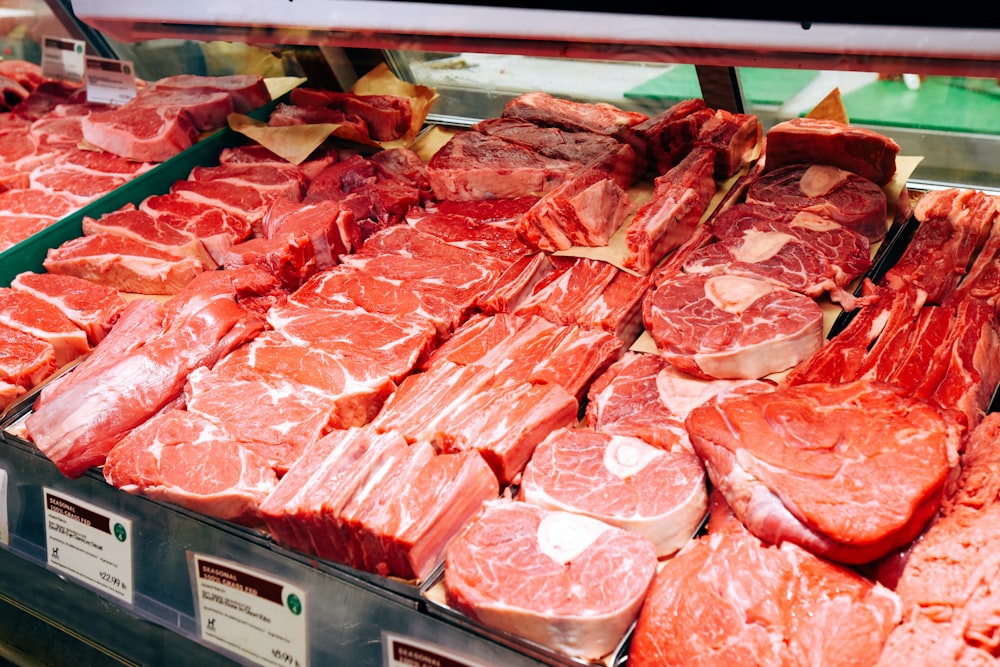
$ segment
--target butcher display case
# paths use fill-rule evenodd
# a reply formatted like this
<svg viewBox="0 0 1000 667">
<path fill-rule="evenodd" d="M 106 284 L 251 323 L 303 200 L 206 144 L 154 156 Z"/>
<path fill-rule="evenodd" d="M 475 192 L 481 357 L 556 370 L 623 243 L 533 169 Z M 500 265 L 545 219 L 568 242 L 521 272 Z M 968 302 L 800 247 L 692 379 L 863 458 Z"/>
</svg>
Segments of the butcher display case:
<svg viewBox="0 0 1000 667">
<path fill-rule="evenodd" d="M 544 3 L 409 2 L 398 0 L 243 0 L 176 0 L 170 3 L 123 3 L 104 0 L 49 0 L 63 36 L 83 42 L 92 55 L 133 63 L 138 77 L 151 80 L 174 74 L 258 73 L 346 91 L 377 66 L 386 65 L 398 80 L 436 92 L 420 137 L 461 130 L 500 114 L 508 100 L 533 91 L 653 115 L 687 99 L 702 98 L 710 107 L 758 117 L 765 130 L 806 114 L 836 90 L 852 124 L 891 137 L 911 160 L 904 187 L 915 193 L 960 186 L 1000 194 L 1000 26 L 971 20 L 972 8 L 891 24 L 842 17 L 834 10 L 811 8 L 808 16 L 775 8 L 709 16 L 625 8 L 587 9 Z M 97 469 L 71 480 L 23 437 L 23 422 L 29 403 L 3 415 L 0 474 L 0 655 L 20 664 L 75 661 L 89 664 L 362 666 L 449 665 L 457 667 L 627 665 L 629 634 L 608 655 L 593 660 L 567 655 L 473 620 L 447 605 L 441 593 L 441 566 L 419 583 L 371 573 L 285 547 L 266 532 L 114 488 Z M 30 243 L 4 272 L 40 269 L 44 250 L 78 234 L 80 220 L 162 192 L 197 165 L 212 165 L 219 152 L 243 139 L 233 128 L 226 128 L 74 215 L 70 224 Z M 6 57 L 42 58 L 31 37 L 10 33 Z"/>
</svg>

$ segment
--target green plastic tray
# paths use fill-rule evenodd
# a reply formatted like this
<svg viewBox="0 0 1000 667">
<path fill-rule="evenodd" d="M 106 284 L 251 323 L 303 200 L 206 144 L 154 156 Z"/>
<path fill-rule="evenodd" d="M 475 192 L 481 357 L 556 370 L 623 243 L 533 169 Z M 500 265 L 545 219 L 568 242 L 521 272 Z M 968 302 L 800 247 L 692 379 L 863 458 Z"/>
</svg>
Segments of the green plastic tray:
<svg viewBox="0 0 1000 667">
<path fill-rule="evenodd" d="M 49 250 L 82 235 L 82 222 L 85 217 L 97 218 L 104 214 L 118 209 L 129 204 L 138 204 L 150 196 L 167 193 L 174 181 L 186 179 L 194 167 L 216 165 L 222 149 L 243 143 L 247 138 L 225 126 L 207 136 L 188 149 L 132 179 L 123 185 L 61 219 L 0 253 L 0 287 L 8 287 L 18 274 L 26 271 L 44 272 L 43 262 Z M 283 96 L 248 114 L 257 119 L 265 119 L 279 102 L 284 101 Z"/>
</svg>

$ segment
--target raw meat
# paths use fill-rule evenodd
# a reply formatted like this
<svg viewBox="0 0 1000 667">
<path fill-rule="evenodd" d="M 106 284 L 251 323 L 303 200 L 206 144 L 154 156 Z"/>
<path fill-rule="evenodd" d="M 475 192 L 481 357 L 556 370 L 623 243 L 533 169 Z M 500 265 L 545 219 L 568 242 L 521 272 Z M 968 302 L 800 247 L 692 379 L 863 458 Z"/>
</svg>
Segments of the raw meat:
<svg viewBox="0 0 1000 667">
<path fill-rule="evenodd" d="M 86 380 L 70 382 L 35 409 L 25 420 L 26 431 L 32 442 L 69 478 L 79 477 L 90 467 L 103 464 L 108 452 L 122 437 L 179 397 L 190 373 L 199 366 L 210 366 L 230 350 L 259 333 L 264 325 L 230 299 L 216 296 L 201 299 L 196 295 L 169 308 L 175 314 L 164 321 L 164 328 L 127 353 L 100 365 L 84 376 Z"/>
<path fill-rule="evenodd" d="M 650 199 L 640 205 L 625 231 L 625 243 L 626 253 L 622 261 L 624 266 L 646 275 L 669 253 L 686 241 L 707 211 L 717 188 L 714 176 L 715 149 L 699 147 L 694 149 L 682 160 L 668 171 L 655 179 Z"/>
<path fill-rule="evenodd" d="M 152 216 L 158 223 L 187 233 L 198 239 L 205 248 L 216 265 L 221 265 L 227 252 L 232 245 L 248 239 L 252 236 L 253 230 L 250 221 L 242 215 L 229 212 L 209 201 L 197 201 L 179 193 L 169 193 L 162 195 L 153 195 L 142 200 L 138 206 L 139 210 Z"/>
<path fill-rule="evenodd" d="M 337 405 L 333 396 L 279 375 L 247 375 L 237 378 L 222 376 L 206 368 L 198 368 L 191 373 L 184 388 L 184 403 L 188 411 L 208 420 L 241 442 L 244 447 L 253 452 L 279 475 L 283 475 L 308 446 L 324 435 L 333 427 Z"/>
<path fill-rule="evenodd" d="M 873 243 L 885 238 L 888 228 L 886 195 L 876 183 L 851 172 L 828 165 L 816 164 L 797 164 L 767 171 L 750 184 L 746 196 L 746 202 L 778 208 L 810 212 L 838 223 L 866 237 Z"/>
<path fill-rule="evenodd" d="M 715 178 L 724 181 L 732 177 L 752 162 L 757 147 L 763 137 L 763 129 L 759 118 L 754 114 L 733 113 L 723 109 L 717 109 L 712 117 L 707 119 L 702 123 L 695 141 L 695 146 L 707 146 L 715 151 Z"/>
<path fill-rule="evenodd" d="M 451 362 L 439 362 L 432 368 L 405 378 L 372 423 L 379 432 L 393 431 L 402 434 L 411 442 L 422 440 L 433 443 L 438 451 L 451 452 L 474 449 L 480 452 L 492 468 L 501 485 L 510 484 L 518 477 L 535 447 L 553 430 L 575 422 L 578 409 L 577 400 L 558 384 L 536 384 L 514 378 L 502 378 L 476 364 L 458 365 Z"/>
<path fill-rule="evenodd" d="M 496 198 L 501 199 L 543 195 L 579 172 L 582 166 L 575 161 L 545 157 L 536 151 L 500 138 L 472 130 L 457 132 L 429 159 L 427 166 L 427 175 L 435 198 L 440 201 L 449 200 L 463 201 Z"/>
<path fill-rule="evenodd" d="M 961 441 L 961 427 L 930 403 L 911 397 L 889 385 L 860 380 L 837 385 L 808 384 L 713 401 L 694 409 L 685 421 L 692 444 L 705 463 L 713 485 L 720 490 L 739 519 L 757 536 L 769 543 L 793 542 L 822 557 L 848 564 L 870 563 L 914 539 L 938 509 L 944 485 L 956 463 Z"/>
<path fill-rule="evenodd" d="M 696 377 L 680 371 L 670 364 L 665 364 L 655 376 L 655 387 L 661 408 L 678 420 L 684 421 L 692 410 L 711 399 L 754 392 L 767 392 L 774 389 L 775 383 L 766 380 L 748 379 L 705 379 Z"/>
<path fill-rule="evenodd" d="M 557 127 L 574 132 L 591 132 L 608 136 L 620 136 L 627 129 L 649 119 L 645 114 L 621 109 L 611 104 L 583 102 L 555 97 L 548 93 L 535 91 L 521 94 L 507 102 L 501 114 L 501 118 L 513 118 L 539 125 Z"/>
<path fill-rule="evenodd" d="M 886 273 L 881 283 L 899 290 L 904 285 L 914 285 L 927 292 L 927 303 L 941 304 L 957 287 L 976 254 L 987 238 L 998 209 L 995 197 L 970 189 L 947 188 L 926 193 L 918 202 L 914 214 L 919 224 L 912 239 L 900 258 Z"/>
<path fill-rule="evenodd" d="M 567 131 L 553 127 L 546 127 L 525 121 L 508 118 L 490 118 L 472 125 L 471 130 L 495 137 L 530 150 L 546 158 L 568 161 L 579 164 L 583 171 L 595 170 L 603 172 L 623 189 L 628 189 L 639 181 L 646 169 L 646 165 L 631 145 L 598 133 L 583 131 Z"/>
<path fill-rule="evenodd" d="M 799 117 L 778 123 L 770 128 L 766 134 L 765 171 L 772 171 L 788 165 L 803 163 L 829 165 L 852 172 L 879 185 L 886 185 L 895 174 L 896 160 L 900 147 L 893 139 L 870 130 L 852 126 L 832 120 L 807 117 Z"/>
<path fill-rule="evenodd" d="M 125 105 L 127 108 L 148 107 L 164 109 L 169 108 L 182 109 L 189 113 L 196 128 L 201 132 L 218 129 L 224 126 L 230 113 L 234 110 L 232 98 L 225 92 L 206 93 L 188 90 L 158 88 L 154 86 L 140 91 L 136 96 Z"/>
<path fill-rule="evenodd" d="M 247 113 L 265 104 L 272 99 L 263 76 L 255 74 L 237 74 L 217 76 L 186 74 L 180 74 L 163 77 L 153 82 L 152 88 L 160 90 L 178 90 L 196 94 L 211 94 L 215 92 L 225 92 L 231 97 L 234 110 L 241 113 Z"/>
<path fill-rule="evenodd" d="M 629 648 L 628 665 L 636 667 L 706 667 L 710 665 L 754 665 L 762 667 L 783 667 L 791 665 L 822 665 L 826 667 L 874 666 L 889 634 L 900 618 L 900 601 L 892 591 L 850 570 L 820 559 L 794 544 L 766 545 L 742 528 L 735 519 L 719 520 L 714 509 L 708 532 L 661 566 L 638 617 Z"/>
<path fill-rule="evenodd" d="M 682 421 L 661 402 L 657 379 L 660 372 L 671 367 L 659 355 L 631 351 L 627 351 L 605 371 L 598 375 L 588 388 L 584 420 L 587 427 L 604 433 L 637 437 L 656 447 L 668 450 L 678 444 L 691 448 Z"/>
<path fill-rule="evenodd" d="M 288 196 L 280 191 L 259 190 L 257 185 L 247 182 L 238 182 L 221 179 L 219 180 L 178 180 L 171 185 L 170 193 L 194 203 L 207 205 L 218 209 L 232 216 L 246 221 L 255 236 L 262 236 L 261 221 L 274 200 Z"/>
<path fill-rule="evenodd" d="M 703 378 L 758 379 L 790 368 L 818 351 L 823 345 L 823 311 L 813 299 L 755 278 L 722 275 L 714 276 L 680 274 L 659 283 L 643 303 L 643 319 L 647 329 L 662 357 L 681 371 Z"/>
<path fill-rule="evenodd" d="M 703 100 L 698 98 L 683 100 L 642 122 L 632 126 L 625 132 L 625 139 L 649 165 L 654 176 L 666 173 L 690 152 L 703 124 L 715 116 L 715 111 L 708 108 Z"/>
<path fill-rule="evenodd" d="M 636 617 L 655 574 L 656 558 L 653 546 L 646 538 L 588 517 L 543 509 L 526 503 L 502 499 L 485 502 L 480 511 L 447 548 L 443 580 L 448 604 L 490 628 L 499 629 L 565 655 L 593 661 L 612 653 Z"/>
<path fill-rule="evenodd" d="M 567 181 L 548 192 L 517 221 L 516 228 L 519 237 L 530 247 L 547 252 L 566 250 L 574 246 L 600 247 L 607 246 L 610 238 L 633 210 L 634 204 L 629 195 L 602 171 L 592 169 Z"/>
<path fill-rule="evenodd" d="M 45 300 L 27 292 L 8 287 L 0 289 L 0 324 L 16 329 L 50 344 L 54 350 L 56 366 L 61 367 L 88 353 L 92 348 L 85 331 L 72 322 L 60 308 Z"/>
<path fill-rule="evenodd" d="M 482 221 L 471 216 L 454 213 L 447 213 L 439 210 L 414 207 L 407 213 L 406 222 L 418 231 L 435 237 L 445 242 L 471 251 L 509 260 L 513 262 L 520 258 L 536 252 L 519 238 L 512 225 Z"/>
<path fill-rule="evenodd" d="M 739 204 L 716 217 L 711 224 L 717 240 L 692 253 L 683 264 L 685 273 L 717 275 L 722 274 L 756 277 L 814 298 L 826 295 L 849 311 L 855 307 L 855 298 L 847 288 L 872 267 L 870 246 L 867 238 L 833 221 L 808 212 L 790 211 L 782 214 L 756 204 Z"/>
<path fill-rule="evenodd" d="M 211 166 L 196 166 L 188 173 L 188 180 L 201 182 L 220 181 L 243 186 L 249 186 L 271 198 L 286 198 L 297 201 L 304 196 L 309 182 L 304 172 L 296 166 L 289 163 L 230 164 Z"/>
<path fill-rule="evenodd" d="M 122 292 L 152 295 L 168 295 L 175 294 L 206 268 L 199 259 L 190 256 L 178 257 L 136 239 L 102 232 L 78 237 L 70 240 L 47 252 L 43 265 L 48 272 L 78 277 L 111 287 Z"/>
<path fill-rule="evenodd" d="M 0 379 L 6 384 L 18 386 L 21 390 L 18 395 L 33 388 L 52 375 L 58 369 L 54 347 L 50 343 L 23 331 L 0 323 Z M 10 401 L 0 400 L 0 412 L 5 409 Z"/>
<path fill-rule="evenodd" d="M 198 128 L 190 113 L 178 107 L 130 107 L 124 105 L 118 108 L 94 112 L 84 117 L 81 124 L 83 137 L 88 143 L 119 156 L 140 162 L 163 162 L 192 146 L 198 138 Z"/>
<path fill-rule="evenodd" d="M 248 449 L 232 436 L 205 419 L 185 410 L 171 409 L 156 415 L 134 429 L 114 446 L 108 454 L 101 473 L 109 484 L 123 491 L 175 504 L 206 515 L 245 524 L 260 524 L 259 506 L 277 484 L 277 477 L 265 460 Z"/>
<path fill-rule="evenodd" d="M 408 446 L 404 454 L 377 482 L 359 491 L 343 510 L 341 519 L 355 541 L 362 558 L 355 566 L 386 576 L 393 576 L 412 581 L 424 581 L 443 558 L 447 544 L 479 509 L 484 501 L 496 498 L 499 491 L 497 481 L 489 467 L 476 451 L 468 451 L 451 454 L 436 454 L 430 444 L 418 442 Z"/>
<path fill-rule="evenodd" d="M 891 634 L 877 665 L 884 667 L 905 664 L 920 667 L 996 664 L 997 611 L 999 607 L 997 554 L 1000 543 L 1000 493 L 995 472 L 1000 461 L 996 444 L 1000 435 L 1000 415 L 992 412 L 972 432 L 962 458 L 961 473 L 942 505 L 942 512 L 909 551 L 896 589 L 905 608 L 903 621 Z"/>
<path fill-rule="evenodd" d="M 199 237 L 188 229 L 178 227 L 175 223 L 176 219 L 166 218 L 155 218 L 145 211 L 128 205 L 117 210 L 105 213 L 96 218 L 84 216 L 81 223 L 82 232 L 86 236 L 100 235 L 119 236 L 135 243 L 139 247 L 145 246 L 181 259 L 189 257 L 196 259 L 204 269 L 214 269 L 218 266 Z"/>
<path fill-rule="evenodd" d="M 360 95 L 352 93 L 320 89 L 299 87 L 292 90 L 290 100 L 293 105 L 309 107 L 324 107 L 341 110 L 348 114 L 360 117 L 367 127 L 367 134 L 376 141 L 390 141 L 401 138 L 410 128 L 413 118 L 413 112 L 409 98 L 393 95 Z"/>
<path fill-rule="evenodd" d="M 658 558 L 667 557 L 685 545 L 699 529 L 707 511 L 707 491 L 705 469 L 689 446 L 676 445 L 668 449 L 660 449 L 632 436 L 610 434 L 579 427 L 554 430 L 536 448 L 522 475 L 518 499 L 547 509 L 571 512 L 591 517 L 647 537 L 654 544 Z"/>
<path fill-rule="evenodd" d="M 308 237 L 317 270 L 324 270 L 335 266 L 343 255 L 351 253 L 360 248 L 362 241 L 361 231 L 352 213 L 333 200 L 307 204 L 287 199 L 278 199 L 269 208 L 262 222 L 262 231 L 265 238 L 274 239 L 292 235 Z"/>
<path fill-rule="evenodd" d="M 118 290 L 73 276 L 48 273 L 37 273 L 28 271 L 17 274 L 11 282 L 11 287 L 33 295 L 54 305 L 62 311 L 70 321 L 85 331 L 91 346 L 95 346 L 104 339 L 121 314 L 127 303 Z"/>
</svg>

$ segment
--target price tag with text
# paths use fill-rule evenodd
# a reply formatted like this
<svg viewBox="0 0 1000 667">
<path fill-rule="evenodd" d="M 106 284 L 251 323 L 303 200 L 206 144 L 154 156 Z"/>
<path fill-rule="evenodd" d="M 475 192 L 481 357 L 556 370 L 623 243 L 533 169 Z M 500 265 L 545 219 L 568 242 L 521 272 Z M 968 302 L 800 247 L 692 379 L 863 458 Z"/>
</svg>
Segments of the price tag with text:
<svg viewBox="0 0 1000 667">
<path fill-rule="evenodd" d="M 50 567 L 91 585 L 129 604 L 133 604 L 133 583 L 132 526 L 131 520 L 49 488 L 43 488 L 47 561 Z"/>
<path fill-rule="evenodd" d="M 232 562 L 202 555 L 194 554 L 192 562 L 201 636 L 206 640 L 261 665 L 283 665 L 289 667 L 307 667 L 309 651 L 304 591 L 290 584 Z"/>
<path fill-rule="evenodd" d="M 487 667 L 484 663 L 476 662 L 452 652 L 425 642 L 387 632 L 383 632 L 382 636 L 385 667 Z"/>
<path fill-rule="evenodd" d="M 86 57 L 85 72 L 88 102 L 121 105 L 136 97 L 136 83 L 133 65 L 131 61 L 92 57 Z"/>
<path fill-rule="evenodd" d="M 10 545 L 10 535 L 8 513 L 8 473 L 4 468 L 0 468 L 0 544 Z"/>
<path fill-rule="evenodd" d="M 41 64 L 43 76 L 75 83 L 82 83 L 85 75 L 85 43 L 81 40 L 77 40 L 47 36 L 42 39 L 42 55 Z"/>
</svg>

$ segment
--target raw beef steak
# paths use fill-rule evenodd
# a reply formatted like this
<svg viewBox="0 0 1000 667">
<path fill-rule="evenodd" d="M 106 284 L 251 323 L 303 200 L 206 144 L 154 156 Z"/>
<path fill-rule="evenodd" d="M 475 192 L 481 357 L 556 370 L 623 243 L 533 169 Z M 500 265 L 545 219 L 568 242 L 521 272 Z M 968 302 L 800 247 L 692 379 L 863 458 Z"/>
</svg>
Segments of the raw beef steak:
<svg viewBox="0 0 1000 667">
<path fill-rule="evenodd" d="M 703 378 L 758 379 L 790 368 L 819 350 L 823 343 L 823 311 L 813 299 L 755 278 L 722 275 L 716 276 L 680 274 L 658 284 L 643 304 L 643 320 L 661 355 L 679 370 Z"/>
<path fill-rule="evenodd" d="M 720 520 L 714 507 L 708 535 L 699 537 L 673 558 L 663 562 L 636 622 L 629 649 L 628 665 L 638 667 L 707 667 L 711 665 L 753 665 L 761 667 L 820 665 L 832 667 L 874 666 L 889 633 L 900 619 L 900 603 L 894 592 L 850 570 L 828 562 L 789 542 L 776 546 L 766 544 L 749 533 L 734 519 Z"/>
<path fill-rule="evenodd" d="M 92 347 L 85 331 L 73 323 L 59 307 L 30 293 L 9 287 L 0 288 L 0 324 L 16 329 L 50 344 L 54 350 L 56 366 L 62 367 L 91 351 Z"/>
<path fill-rule="evenodd" d="M 609 654 L 618 646 L 635 618 L 655 574 L 656 560 L 654 547 L 646 538 L 591 518 L 565 512 L 546 510 L 523 502 L 502 499 L 485 502 L 480 511 L 447 548 L 443 580 L 448 603 L 486 626 L 513 634 L 560 653 L 593 662 Z"/>
<path fill-rule="evenodd" d="M 573 132 L 591 132 L 608 136 L 620 136 L 628 129 L 649 119 L 645 114 L 621 109 L 611 104 L 582 102 L 555 97 L 548 93 L 535 91 L 522 94 L 507 102 L 500 117 L 517 119 L 543 126 L 557 127 Z"/>
<path fill-rule="evenodd" d="M 116 289 L 77 277 L 50 273 L 37 273 L 28 271 L 19 274 L 11 281 L 11 287 L 31 294 L 56 306 L 75 324 L 86 332 L 91 345 L 95 346 L 104 339 L 121 314 L 126 305 L 126 301 Z"/>
<path fill-rule="evenodd" d="M 196 414 L 181 409 L 171 409 L 154 416 L 122 438 L 109 452 L 102 471 L 107 483 L 124 491 L 179 505 L 206 515 L 251 525 L 261 523 L 259 505 L 277 485 L 277 477 L 264 458 L 254 453 L 231 435 Z"/>
<path fill-rule="evenodd" d="M 896 172 L 896 159 L 900 147 L 893 139 L 870 130 L 852 126 L 832 120 L 806 117 L 800 117 L 781 122 L 770 128 L 766 134 L 765 171 L 772 171 L 788 165 L 805 163 L 829 165 L 852 172 L 879 185 L 886 185 Z"/>
<path fill-rule="evenodd" d="M 647 537 L 654 544 L 658 558 L 667 557 L 685 545 L 699 529 L 707 512 L 707 491 L 705 471 L 701 462 L 685 442 L 668 449 L 660 449 L 632 436 L 607 434 L 585 428 L 563 428 L 553 432 L 537 446 L 522 475 L 518 499 L 547 509 L 571 512 L 591 517 Z"/>
<path fill-rule="evenodd" d="M 198 137 L 198 128 L 190 113 L 179 107 L 130 107 L 124 105 L 118 108 L 90 113 L 82 121 L 83 137 L 88 143 L 119 156 L 140 162 L 163 162 L 192 146 Z"/>
<path fill-rule="evenodd" d="M 217 76 L 186 74 L 180 74 L 160 78 L 153 83 L 153 90 L 177 90 L 195 94 L 212 94 L 216 92 L 225 92 L 231 97 L 234 110 L 241 113 L 247 113 L 265 104 L 272 99 L 263 76 L 255 74 L 237 74 Z"/>
<path fill-rule="evenodd" d="M 780 209 L 811 212 L 840 224 L 864 236 L 872 242 L 881 241 L 888 232 L 887 202 L 885 193 L 876 183 L 851 172 L 828 165 L 816 164 L 796 164 L 768 171 L 755 179 L 749 186 L 746 196 L 747 203 L 765 205 Z"/>
<path fill-rule="evenodd" d="M 0 324 L 0 379 L 8 384 L 20 387 L 23 392 L 31 389 L 46 379 L 58 369 L 54 348 L 51 344 L 32 335 L 6 325 Z M 0 402 L 0 412 L 6 407 L 6 403 Z"/>
<path fill-rule="evenodd" d="M 127 108 L 145 107 L 182 109 L 190 114 L 196 128 L 202 132 L 220 128 L 226 124 L 228 116 L 234 110 L 232 98 L 226 92 L 204 93 L 187 90 L 171 90 L 154 87 L 141 90 L 128 104 Z"/>
<path fill-rule="evenodd" d="M 778 388 L 774 391 L 713 400 L 693 410 L 685 421 L 693 447 L 705 462 L 712 484 L 720 490 L 739 519 L 757 536 L 770 543 L 793 542 L 822 557 L 849 564 L 869 563 L 912 541 L 938 509 L 943 488 L 956 462 L 961 440 L 959 425 L 931 404 L 905 395 L 896 387 L 864 380 L 835 385 L 809 384 Z"/>
</svg>

